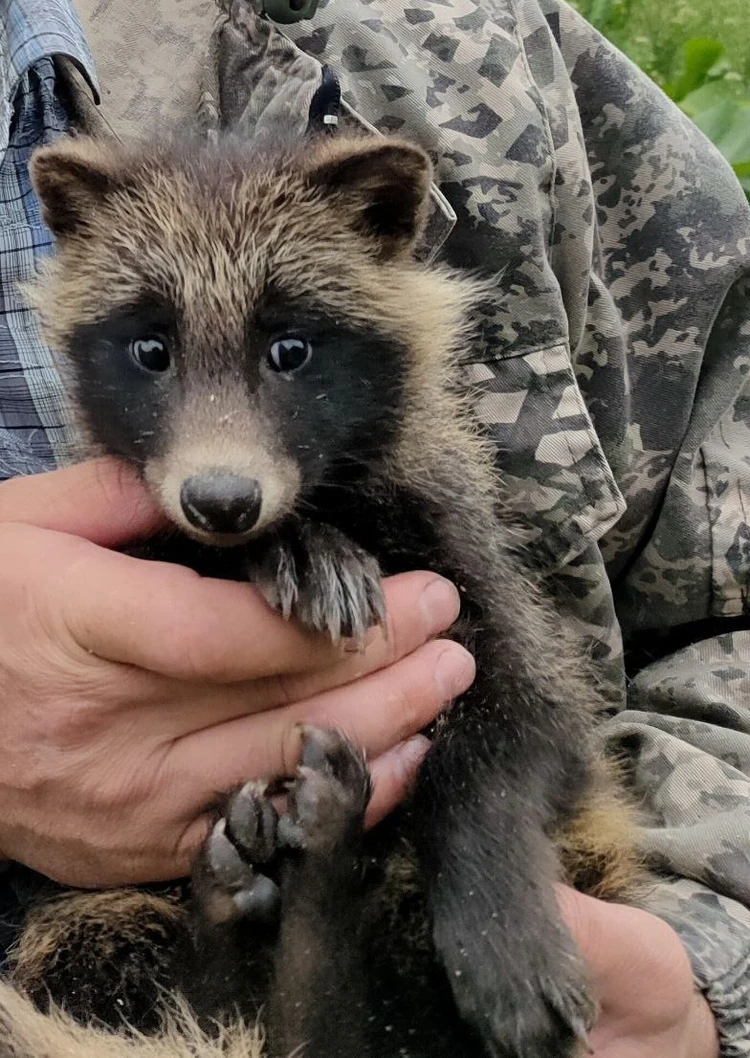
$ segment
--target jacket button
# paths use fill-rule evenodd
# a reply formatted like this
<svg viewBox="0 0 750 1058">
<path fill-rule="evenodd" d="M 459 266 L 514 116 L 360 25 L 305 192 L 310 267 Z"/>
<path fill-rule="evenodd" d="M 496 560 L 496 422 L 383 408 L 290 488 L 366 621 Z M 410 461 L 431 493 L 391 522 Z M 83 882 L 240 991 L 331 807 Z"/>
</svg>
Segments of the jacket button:
<svg viewBox="0 0 750 1058">
<path fill-rule="evenodd" d="M 291 24 L 314 17 L 318 4 L 318 0 L 264 0 L 264 14 L 271 20 L 280 24 Z"/>
</svg>

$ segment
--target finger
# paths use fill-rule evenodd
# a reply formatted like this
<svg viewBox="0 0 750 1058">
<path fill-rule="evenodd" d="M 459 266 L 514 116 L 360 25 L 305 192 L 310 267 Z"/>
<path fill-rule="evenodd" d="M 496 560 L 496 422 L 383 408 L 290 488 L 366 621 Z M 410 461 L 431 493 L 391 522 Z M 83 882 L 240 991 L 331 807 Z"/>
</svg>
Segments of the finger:
<svg viewBox="0 0 750 1058">
<path fill-rule="evenodd" d="M 165 524 L 165 519 L 134 472 L 124 464 L 103 457 L 63 469 L 26 477 L 19 477 L 0 483 L 0 522 L 23 523 L 82 537 L 103 547 L 116 547 L 134 539 L 148 536 Z"/>
<path fill-rule="evenodd" d="M 447 631 L 458 617 L 460 610 L 460 596 L 455 586 L 441 577 L 419 573 L 409 573 L 388 578 L 384 583 L 387 612 L 386 635 L 377 629 L 372 632 L 364 651 L 349 652 L 333 667 L 301 674 L 280 675 L 253 687 L 263 705 L 259 708 L 270 708 L 303 700 L 352 682 L 389 665 L 413 652 L 429 638 Z"/>
<path fill-rule="evenodd" d="M 446 630 L 455 621 L 460 605 L 459 593 L 451 583 L 431 574 L 410 573 L 391 578 L 384 583 L 388 617 L 388 635 L 375 634 L 363 653 L 339 655 L 334 664 L 303 674 L 283 674 L 221 687 L 204 684 L 191 689 L 189 696 L 183 695 L 175 701 L 172 688 L 167 688 L 153 711 L 153 727 L 171 738 L 178 738 L 224 722 L 315 697 L 325 691 L 344 686 L 391 664 L 414 651 L 429 638 Z"/>
<path fill-rule="evenodd" d="M 50 596 L 50 619 L 60 618 L 69 637 L 87 655 L 138 667 L 181 681 L 229 683 L 332 665 L 341 658 L 344 649 L 323 636 L 308 631 L 273 612 L 252 585 L 204 578 L 180 565 L 147 561 L 89 546 L 79 549 Z"/>
<path fill-rule="evenodd" d="M 291 775 L 297 766 L 300 752 L 299 724 L 303 722 L 339 729 L 356 745 L 361 746 L 372 759 L 424 729 L 450 700 L 467 689 L 474 677 L 474 660 L 459 644 L 439 640 L 428 643 L 387 669 L 371 674 L 354 684 L 323 693 L 307 701 L 234 721 L 187 736 L 175 742 L 163 765 L 168 773 L 161 782 L 191 815 L 202 811 L 217 791 L 225 790 L 249 777 Z"/>
<path fill-rule="evenodd" d="M 420 734 L 398 744 L 372 761 L 370 768 L 373 790 L 366 814 L 366 826 L 373 826 L 393 810 L 406 796 L 412 787 L 419 768 L 430 745 L 429 740 Z"/>
<path fill-rule="evenodd" d="M 276 615 L 250 585 L 203 578 L 179 565 L 144 561 L 98 547 L 78 538 L 29 525 L 0 524 L 0 549 L 5 557 L 4 588 L 6 600 L 12 598 L 42 626 L 47 640 L 73 656 L 75 663 L 101 664 L 101 660 L 121 663 L 181 681 L 228 683 L 334 664 L 344 653 L 325 638 L 308 632 Z"/>
<path fill-rule="evenodd" d="M 62 615 L 71 637 L 85 652 L 107 660 L 129 664 L 184 681 L 234 682 L 332 667 L 346 657 L 344 645 L 333 645 L 327 637 L 303 629 L 296 621 L 288 622 L 270 608 L 251 585 L 202 578 L 183 567 L 164 563 L 147 562 L 89 546 L 81 550 L 52 600 L 54 608 L 62 605 Z M 412 609 L 423 623 L 413 634 L 419 642 L 445 627 L 455 612 L 456 593 L 452 586 L 429 573 L 406 574 L 399 582 L 399 609 Z M 433 599 L 424 612 L 419 609 L 421 596 L 430 583 L 432 596 L 443 586 L 444 604 L 441 611 Z M 278 680 L 269 697 L 276 700 L 283 685 Z M 391 586 L 386 585 L 386 600 L 389 605 Z"/>
</svg>

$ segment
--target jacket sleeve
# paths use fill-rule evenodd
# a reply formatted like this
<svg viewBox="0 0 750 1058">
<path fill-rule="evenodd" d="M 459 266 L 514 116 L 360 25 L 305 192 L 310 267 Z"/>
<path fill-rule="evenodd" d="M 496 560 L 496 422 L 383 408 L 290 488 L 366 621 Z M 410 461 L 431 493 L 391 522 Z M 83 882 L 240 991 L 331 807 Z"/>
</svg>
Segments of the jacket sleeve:
<svg viewBox="0 0 750 1058">
<path fill-rule="evenodd" d="M 717 1018 L 723 1058 L 750 1056 L 750 701 L 750 632 L 742 631 L 703 640 L 641 669 L 629 688 L 630 707 L 607 724 L 610 742 L 630 758 L 636 791 L 644 812 L 640 844 L 650 863 L 658 867 L 660 880 L 648 893 L 644 907 L 668 921 L 679 934 L 691 959 L 696 983 L 705 994 Z"/>
</svg>

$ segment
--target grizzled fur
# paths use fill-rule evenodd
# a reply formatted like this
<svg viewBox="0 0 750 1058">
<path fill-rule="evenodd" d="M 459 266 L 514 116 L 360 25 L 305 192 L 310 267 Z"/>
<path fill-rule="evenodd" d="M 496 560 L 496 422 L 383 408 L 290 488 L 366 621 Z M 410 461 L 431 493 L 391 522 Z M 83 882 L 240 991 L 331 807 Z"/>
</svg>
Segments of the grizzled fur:
<svg viewBox="0 0 750 1058">
<path fill-rule="evenodd" d="M 194 869 L 192 914 L 185 920 L 174 963 L 153 939 L 153 894 L 143 894 L 150 939 L 140 942 L 133 908 L 122 933 L 136 980 L 122 978 L 123 951 L 90 927 L 92 899 L 111 899 L 113 917 L 121 897 L 64 896 L 32 913 L 15 955 L 15 980 L 40 1002 L 47 991 L 79 1019 L 127 1020 L 150 1028 L 155 983 L 188 999 L 154 1039 L 121 1041 L 21 1005 L 15 994 L 0 995 L 0 1021 L 8 1023 L 2 1058 L 38 1058 L 53 1054 L 165 1056 L 258 1054 L 255 1020 L 262 1004 L 270 1058 L 471 1054 L 513 1058 L 559 1058 L 576 1053 L 595 1014 L 583 968 L 557 911 L 552 884 L 563 876 L 600 896 L 627 898 L 637 874 L 630 848 L 628 812 L 596 747 L 595 715 L 600 705 L 585 655 L 563 632 L 557 613 L 514 543 L 492 462 L 457 382 L 457 363 L 472 336 L 467 321 L 483 287 L 467 278 L 413 260 L 432 174 L 424 152 L 400 141 L 327 139 L 298 146 L 136 147 L 73 140 L 37 152 L 31 171 L 59 249 L 32 295 L 53 345 L 65 356 L 72 396 L 93 449 L 119 456 L 138 468 L 174 525 L 198 545 L 190 560 L 201 568 L 255 579 L 273 606 L 335 637 L 362 634 L 383 616 L 379 575 L 428 566 L 457 582 L 465 604 L 456 634 L 477 656 L 476 683 L 440 721 L 410 804 L 365 839 L 362 828 L 369 787 L 364 761 L 334 732 L 305 731 L 302 762 L 280 819 L 265 788 L 252 783 L 231 795 Z M 185 482 L 224 476 L 251 482 L 260 498 L 254 523 L 229 533 L 195 526 L 182 499 Z M 312 353 L 297 371 L 273 371 L 268 350 L 288 336 Z M 156 337 L 170 351 L 165 369 L 147 370 L 133 357 L 133 343 Z M 223 1015 L 230 1022 L 225 1034 L 202 1035 L 202 1028 Z M 166 938 L 177 920 L 174 901 L 165 901 Z M 164 544 L 166 557 L 182 555 L 174 537 Z"/>
</svg>

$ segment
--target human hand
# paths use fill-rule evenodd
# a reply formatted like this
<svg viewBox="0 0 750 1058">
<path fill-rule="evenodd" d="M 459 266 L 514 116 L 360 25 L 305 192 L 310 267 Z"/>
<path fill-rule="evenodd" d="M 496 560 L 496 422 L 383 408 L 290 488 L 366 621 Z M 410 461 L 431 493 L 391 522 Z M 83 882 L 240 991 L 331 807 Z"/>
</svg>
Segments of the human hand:
<svg viewBox="0 0 750 1058">
<path fill-rule="evenodd" d="M 416 572 L 386 580 L 389 638 L 375 631 L 363 655 L 354 655 L 274 614 L 251 586 L 208 579 L 175 565 L 144 561 L 109 550 L 155 531 L 161 518 L 133 474 L 108 459 L 0 484 L 0 707 L 3 719 L 3 751 L 0 758 L 0 852 L 66 884 L 89 887 L 154 881 L 184 875 L 205 831 L 208 812 L 217 794 L 246 779 L 292 773 L 299 753 L 299 721 L 339 727 L 371 757 L 375 790 L 369 816 L 370 823 L 400 800 L 426 748 L 426 739 L 416 735 L 473 677 L 473 660 L 458 644 L 428 639 L 451 626 L 460 606 L 455 588 L 433 574 Z"/>
<path fill-rule="evenodd" d="M 600 1004 L 599 1021 L 588 1037 L 594 1058 L 718 1058 L 719 1051 L 717 1031 L 713 1015 L 704 997 L 695 990 L 689 960 L 679 937 L 669 925 L 657 917 L 639 909 L 600 901 L 565 887 L 560 887 L 558 898 L 563 916 L 588 966 L 594 993 Z"/>
</svg>

